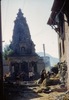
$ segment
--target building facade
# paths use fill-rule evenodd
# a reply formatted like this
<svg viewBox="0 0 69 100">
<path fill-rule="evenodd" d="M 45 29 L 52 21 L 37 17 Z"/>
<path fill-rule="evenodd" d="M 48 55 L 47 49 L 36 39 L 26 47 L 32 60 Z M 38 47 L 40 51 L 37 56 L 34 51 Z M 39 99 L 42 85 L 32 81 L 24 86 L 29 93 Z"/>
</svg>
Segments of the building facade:
<svg viewBox="0 0 69 100">
<path fill-rule="evenodd" d="M 29 74 L 32 73 L 33 73 L 34 76 L 37 77 L 39 76 L 41 70 L 44 69 L 44 64 L 43 59 L 40 59 L 42 58 L 38 56 L 35 51 L 35 45 L 32 40 L 31 37 L 28 25 L 25 17 L 24 17 L 22 12 L 20 8 L 19 11 L 17 14 L 16 20 L 14 22 L 14 27 L 13 32 L 12 41 L 9 47 L 10 47 L 11 53 L 10 53 L 8 58 L 10 69 L 11 74 L 14 73 L 15 73 L 15 76 L 19 75 L 20 73 L 24 73 L 24 78 L 25 76 L 27 80 L 29 78 Z"/>
<path fill-rule="evenodd" d="M 67 82 L 66 81 L 67 85 L 66 83 L 68 90 L 69 88 L 69 1 L 67 0 L 60 0 L 62 1 L 58 0 L 54 0 L 54 1 L 51 11 L 52 11 L 49 19 L 47 24 L 48 24 L 56 31 L 58 35 L 58 39 L 59 53 L 60 62 L 66 62 L 67 66 L 67 67 L 66 70 L 67 68 L 66 74 L 67 78 L 66 76 Z"/>
</svg>

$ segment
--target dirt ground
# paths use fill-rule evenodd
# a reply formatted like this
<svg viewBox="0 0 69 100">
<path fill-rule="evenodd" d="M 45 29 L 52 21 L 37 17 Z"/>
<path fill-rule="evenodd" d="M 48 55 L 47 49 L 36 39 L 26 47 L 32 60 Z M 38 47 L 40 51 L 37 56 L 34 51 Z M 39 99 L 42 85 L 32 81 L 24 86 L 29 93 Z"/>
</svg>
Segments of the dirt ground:
<svg viewBox="0 0 69 100">
<path fill-rule="evenodd" d="M 30 100 L 56 100 L 56 97 L 64 93 L 64 92 L 59 91 L 61 92 L 57 91 L 56 90 L 58 86 L 51 86 L 51 89 L 54 90 L 49 93 L 42 93 L 44 92 L 39 93 L 38 91 L 42 89 L 40 87 L 36 87 L 38 88 L 33 91 L 35 91 L 39 94 L 37 95 L 40 95 L 40 97 L 33 99 Z"/>
<path fill-rule="evenodd" d="M 61 94 L 65 93 L 66 90 L 64 89 L 65 90 L 61 89 L 60 89 L 59 85 L 50 86 L 50 90 L 51 90 L 48 94 L 47 92 L 45 93 L 44 91 L 45 87 L 43 87 L 40 85 L 33 85 L 33 84 L 29 86 L 27 85 L 26 84 L 24 88 L 24 86 L 20 87 L 21 86 L 12 88 L 10 87 L 9 89 L 13 92 L 9 92 L 9 99 L 5 99 L 8 100 L 57 100 L 56 97 L 61 95 Z M 65 100 L 67 100 L 66 98 Z"/>
</svg>

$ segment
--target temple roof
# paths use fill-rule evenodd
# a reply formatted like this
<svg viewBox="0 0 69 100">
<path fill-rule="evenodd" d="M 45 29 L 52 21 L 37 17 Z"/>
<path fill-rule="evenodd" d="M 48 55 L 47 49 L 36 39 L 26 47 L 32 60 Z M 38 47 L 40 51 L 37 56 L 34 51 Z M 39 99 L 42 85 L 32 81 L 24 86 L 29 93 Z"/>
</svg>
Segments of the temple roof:
<svg viewBox="0 0 69 100">
<path fill-rule="evenodd" d="M 60 9 L 64 6 L 64 2 L 67 0 L 54 0 L 54 1 L 51 11 L 57 12 L 61 10 Z"/>
<path fill-rule="evenodd" d="M 54 0 L 53 7 L 52 5 L 51 11 L 52 11 L 48 20 L 47 24 L 50 25 L 54 25 L 56 23 L 54 19 L 55 19 L 56 15 L 62 11 L 65 12 L 68 8 L 67 9 L 65 8 L 69 6 L 66 4 L 69 4 L 69 1 L 67 0 Z"/>
<path fill-rule="evenodd" d="M 55 17 L 57 13 L 53 12 L 50 14 L 50 16 L 48 20 L 47 24 L 51 25 L 55 25 L 57 23 L 53 20 L 55 20 Z"/>
</svg>

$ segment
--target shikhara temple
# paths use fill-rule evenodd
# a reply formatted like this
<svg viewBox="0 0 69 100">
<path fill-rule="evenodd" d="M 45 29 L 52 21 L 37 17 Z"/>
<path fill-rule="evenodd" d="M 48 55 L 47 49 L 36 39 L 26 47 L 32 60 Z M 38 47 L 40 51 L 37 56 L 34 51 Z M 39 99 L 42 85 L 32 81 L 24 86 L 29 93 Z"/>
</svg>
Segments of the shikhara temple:
<svg viewBox="0 0 69 100">
<path fill-rule="evenodd" d="M 8 58 L 10 69 L 10 73 L 12 73 L 10 74 L 15 73 L 16 76 L 21 73 L 23 72 L 26 73 L 27 80 L 29 78 L 29 74 L 31 71 L 36 79 L 39 75 L 42 69 L 46 68 L 45 67 L 43 60 L 40 56 L 39 57 L 35 51 L 35 45 L 32 40 L 31 37 L 29 28 L 25 17 L 24 17 L 22 12 L 20 8 L 17 14 L 17 16 L 14 22 L 14 26 L 12 40 L 9 47 L 10 47 L 11 51 L 12 51 Z"/>
</svg>

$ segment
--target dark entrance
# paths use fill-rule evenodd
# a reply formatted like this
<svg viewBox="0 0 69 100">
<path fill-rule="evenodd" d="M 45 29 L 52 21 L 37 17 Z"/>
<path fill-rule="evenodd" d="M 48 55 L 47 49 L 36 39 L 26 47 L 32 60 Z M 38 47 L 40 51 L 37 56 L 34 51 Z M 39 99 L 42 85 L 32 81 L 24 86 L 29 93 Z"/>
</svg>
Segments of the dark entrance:
<svg viewBox="0 0 69 100">
<path fill-rule="evenodd" d="M 19 73 L 19 63 L 14 63 L 14 70 L 16 77 Z"/>
<path fill-rule="evenodd" d="M 29 79 L 29 74 L 28 67 L 28 63 L 26 62 L 22 62 L 21 65 L 21 71 L 23 74 L 23 80 L 25 81 Z"/>
<path fill-rule="evenodd" d="M 37 71 L 37 62 L 32 61 L 31 63 L 34 71 L 34 79 L 38 79 L 39 77 L 39 75 Z"/>
<path fill-rule="evenodd" d="M 28 63 L 26 62 L 22 62 L 21 65 L 21 71 L 23 71 L 27 73 L 28 73 Z"/>
<path fill-rule="evenodd" d="M 32 66 L 34 69 L 34 73 L 37 73 L 37 63 L 35 62 L 31 62 Z"/>
</svg>

